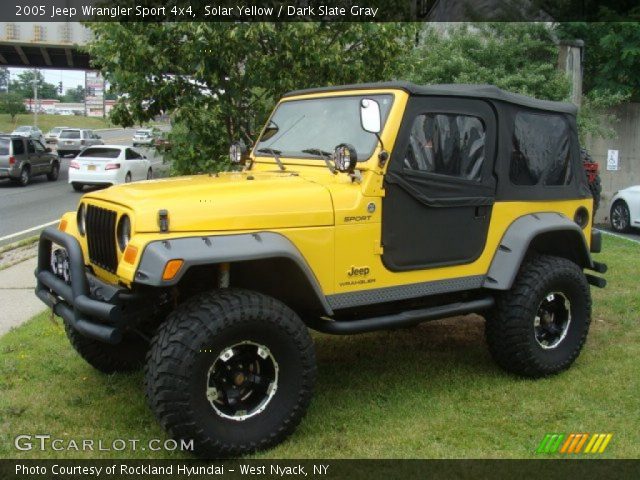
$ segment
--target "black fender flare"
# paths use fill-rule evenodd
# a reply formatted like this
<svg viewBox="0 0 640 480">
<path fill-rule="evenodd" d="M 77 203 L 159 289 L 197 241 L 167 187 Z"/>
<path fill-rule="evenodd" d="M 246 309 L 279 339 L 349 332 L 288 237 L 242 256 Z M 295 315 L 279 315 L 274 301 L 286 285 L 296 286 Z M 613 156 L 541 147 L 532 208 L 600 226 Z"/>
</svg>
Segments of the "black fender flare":
<svg viewBox="0 0 640 480">
<path fill-rule="evenodd" d="M 239 262 L 275 258 L 285 258 L 294 262 L 307 279 L 326 315 L 334 315 L 314 273 L 296 246 L 285 236 L 272 232 L 258 232 L 254 233 L 209 236 L 196 236 L 153 241 L 146 245 L 134 278 L 135 283 L 158 287 L 165 287 L 177 284 L 188 269 L 192 266 Z M 182 259 L 184 263 L 177 275 L 168 281 L 162 279 L 164 267 L 168 261 L 173 259 Z"/>
<path fill-rule="evenodd" d="M 563 214 L 557 213 L 536 213 L 522 216 L 515 220 L 507 229 L 500 242 L 483 283 L 484 288 L 499 290 L 507 290 L 511 288 L 522 263 L 531 246 L 542 246 L 542 253 L 553 254 L 567 257 L 582 267 L 590 269 L 594 267 L 589 248 L 583 231 L 576 223 Z M 543 243 L 539 239 L 549 239 Z"/>
</svg>

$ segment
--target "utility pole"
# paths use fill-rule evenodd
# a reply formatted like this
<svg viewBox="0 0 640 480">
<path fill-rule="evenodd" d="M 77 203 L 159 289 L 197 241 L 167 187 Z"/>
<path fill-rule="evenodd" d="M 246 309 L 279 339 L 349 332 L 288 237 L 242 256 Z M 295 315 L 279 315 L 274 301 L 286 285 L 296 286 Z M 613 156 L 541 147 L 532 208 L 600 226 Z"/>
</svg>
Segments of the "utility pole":
<svg viewBox="0 0 640 480">
<path fill-rule="evenodd" d="M 38 127 L 37 126 L 38 114 L 38 81 L 37 83 L 38 75 L 38 70 L 34 69 L 33 89 L 34 93 L 34 126 Z"/>
</svg>

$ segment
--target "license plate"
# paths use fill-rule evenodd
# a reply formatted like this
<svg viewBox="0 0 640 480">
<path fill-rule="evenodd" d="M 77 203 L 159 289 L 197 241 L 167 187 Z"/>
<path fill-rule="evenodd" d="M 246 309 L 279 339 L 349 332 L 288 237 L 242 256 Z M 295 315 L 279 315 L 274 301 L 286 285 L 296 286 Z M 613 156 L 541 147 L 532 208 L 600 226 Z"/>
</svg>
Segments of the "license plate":
<svg viewBox="0 0 640 480">
<path fill-rule="evenodd" d="M 89 165 L 88 168 L 89 171 L 94 171 L 96 170 L 96 166 L 94 165 Z"/>
<path fill-rule="evenodd" d="M 73 144 L 73 141 L 67 141 L 65 142 L 68 146 L 69 145 Z"/>
</svg>

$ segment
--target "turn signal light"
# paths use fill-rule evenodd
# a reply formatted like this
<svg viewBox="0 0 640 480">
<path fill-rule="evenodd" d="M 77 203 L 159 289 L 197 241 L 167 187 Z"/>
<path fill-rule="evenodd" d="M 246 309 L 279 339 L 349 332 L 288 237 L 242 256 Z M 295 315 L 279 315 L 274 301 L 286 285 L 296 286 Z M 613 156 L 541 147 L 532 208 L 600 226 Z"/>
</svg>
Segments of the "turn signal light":
<svg viewBox="0 0 640 480">
<path fill-rule="evenodd" d="M 128 245 L 124 253 L 124 261 L 130 264 L 134 265 L 137 257 L 138 251 L 137 247 L 130 245 Z"/>
<path fill-rule="evenodd" d="M 16 160 L 14 156 L 10 156 L 9 159 L 9 165 L 14 165 L 16 162 Z"/>
<path fill-rule="evenodd" d="M 80 167 L 79 163 L 78 163 L 75 161 L 71 161 L 69 165 L 69 168 L 74 169 L 79 169 Z"/>
<path fill-rule="evenodd" d="M 65 219 L 61 220 L 58 229 L 61 231 L 66 231 L 67 225 L 67 221 L 68 220 Z"/>
<path fill-rule="evenodd" d="M 184 262 L 180 259 L 169 260 L 166 265 L 163 274 L 162 279 L 166 281 L 170 281 L 174 278 L 181 268 Z"/>
<path fill-rule="evenodd" d="M 121 165 L 119 164 L 121 163 L 110 163 L 105 166 L 105 170 L 108 170 L 119 169 Z"/>
</svg>

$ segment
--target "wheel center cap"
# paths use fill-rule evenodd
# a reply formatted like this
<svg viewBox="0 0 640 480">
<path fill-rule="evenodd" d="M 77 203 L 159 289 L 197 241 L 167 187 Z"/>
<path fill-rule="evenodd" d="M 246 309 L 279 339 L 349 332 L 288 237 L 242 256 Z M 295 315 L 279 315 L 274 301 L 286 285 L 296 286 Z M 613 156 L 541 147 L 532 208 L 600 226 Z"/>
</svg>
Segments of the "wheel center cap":
<svg viewBox="0 0 640 480">
<path fill-rule="evenodd" d="M 236 386 L 239 386 L 243 384 L 245 380 L 245 375 L 242 373 L 240 372 L 236 374 L 234 378 L 234 382 Z"/>
</svg>

